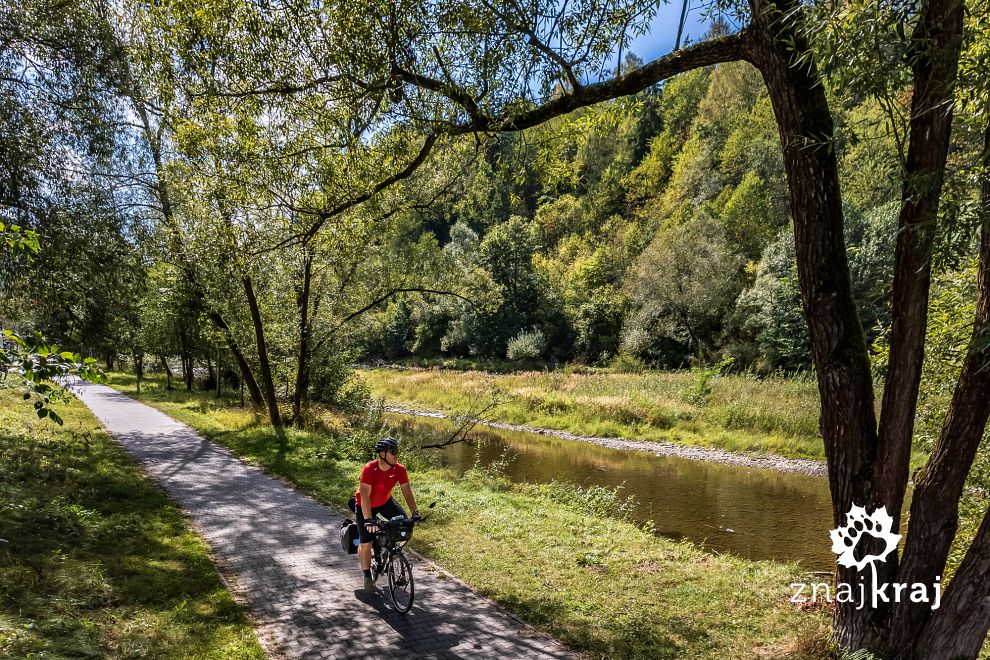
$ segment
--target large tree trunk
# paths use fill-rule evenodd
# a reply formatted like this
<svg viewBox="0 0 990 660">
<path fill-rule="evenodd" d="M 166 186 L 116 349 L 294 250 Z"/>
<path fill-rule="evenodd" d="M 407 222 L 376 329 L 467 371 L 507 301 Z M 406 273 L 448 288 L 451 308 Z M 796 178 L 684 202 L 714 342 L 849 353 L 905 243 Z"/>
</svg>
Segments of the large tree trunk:
<svg viewBox="0 0 990 660">
<path fill-rule="evenodd" d="M 307 249 L 304 254 L 303 274 L 302 285 L 297 296 L 297 306 L 299 310 L 299 351 L 292 413 L 294 422 L 297 428 L 302 428 L 304 424 L 303 414 L 308 396 L 310 377 L 310 366 L 311 338 L 309 313 L 312 271 L 312 256 Z"/>
<path fill-rule="evenodd" d="M 820 431 L 825 443 L 834 522 L 840 526 L 853 503 L 871 508 L 878 506 L 873 475 L 877 456 L 877 437 L 872 378 L 865 337 L 852 293 L 843 233 L 843 217 L 837 165 L 833 143 L 833 124 L 823 85 L 808 52 L 808 45 L 796 22 L 801 10 L 794 0 L 765 3 L 753 0 L 753 29 L 749 42 L 749 59 L 761 72 L 768 89 L 780 134 L 790 195 L 790 208 L 794 221 L 796 254 L 802 302 L 808 324 L 821 401 Z M 879 648 L 877 613 L 856 609 L 853 603 L 836 603 L 834 622 L 835 640 L 845 648 Z M 837 580 L 857 584 L 856 570 L 839 567 Z"/>
<path fill-rule="evenodd" d="M 250 276 L 244 276 L 241 281 L 250 310 L 254 327 L 265 399 L 268 407 L 270 421 L 273 427 L 281 429 L 282 423 L 270 363 L 262 318 Z"/>
<path fill-rule="evenodd" d="M 897 532 L 907 483 L 917 402 L 923 365 L 931 271 L 931 254 L 951 133 L 953 92 L 962 37 L 963 7 L 961 0 L 931 0 L 924 9 L 911 39 L 913 78 L 913 89 L 908 152 L 903 175 L 902 201 L 895 257 L 889 363 L 886 376 L 879 430 L 880 440 L 877 483 L 880 501 L 885 503 Z"/>
<path fill-rule="evenodd" d="M 908 582 L 931 582 L 943 572 L 948 552 L 958 527 L 958 503 L 990 416 L 990 346 L 987 341 L 990 324 L 990 154 L 990 129 L 986 129 L 983 159 L 984 173 L 981 197 L 981 234 L 978 273 L 978 301 L 971 341 L 939 439 L 928 462 L 916 479 L 909 530 L 904 552 L 900 580 Z M 943 608 L 933 614 L 927 607 L 905 603 L 895 610 L 891 652 L 901 652 L 912 647 L 921 629 L 919 651 L 949 648 L 954 644 L 974 644 L 972 640 L 950 640 L 958 626 L 961 634 L 976 634 L 982 625 L 981 645 L 990 623 L 985 614 L 990 605 L 990 583 L 978 572 L 986 570 L 990 542 L 988 524 L 984 519 L 984 524 L 949 587 Z M 984 619 L 973 622 L 972 616 L 984 612 Z"/>
<path fill-rule="evenodd" d="M 937 658 L 976 658 L 985 642 L 990 631 L 990 513 L 988 513 L 947 590 L 940 609 L 933 613 L 916 644 L 913 656 L 920 659 Z"/>
</svg>

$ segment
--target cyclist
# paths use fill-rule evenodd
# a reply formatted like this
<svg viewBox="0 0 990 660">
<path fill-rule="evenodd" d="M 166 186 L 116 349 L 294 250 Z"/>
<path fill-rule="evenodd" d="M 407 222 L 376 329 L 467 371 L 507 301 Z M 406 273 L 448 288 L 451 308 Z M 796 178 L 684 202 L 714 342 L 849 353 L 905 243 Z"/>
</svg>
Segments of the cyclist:
<svg viewBox="0 0 990 660">
<path fill-rule="evenodd" d="M 372 543 L 379 528 L 375 523 L 375 516 L 381 514 L 387 519 L 397 516 L 405 516 L 405 512 L 392 495 L 393 488 L 398 484 L 414 519 L 420 519 L 406 469 L 397 460 L 399 440 L 390 436 L 377 441 L 375 448 L 378 458 L 367 463 L 362 470 L 358 489 L 354 496 L 352 509 L 356 514 L 360 539 L 358 554 L 360 566 L 364 576 L 364 587 L 366 592 L 373 593 L 377 591 L 371 571 Z"/>
</svg>

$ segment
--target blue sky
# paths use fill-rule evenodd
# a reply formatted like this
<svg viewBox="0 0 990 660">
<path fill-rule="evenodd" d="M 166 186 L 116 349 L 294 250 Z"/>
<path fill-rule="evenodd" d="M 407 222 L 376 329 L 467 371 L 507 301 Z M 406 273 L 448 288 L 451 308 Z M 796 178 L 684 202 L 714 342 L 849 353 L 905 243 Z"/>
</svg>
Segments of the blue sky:
<svg viewBox="0 0 990 660">
<path fill-rule="evenodd" d="M 673 0 L 669 3 L 661 4 L 654 19 L 649 33 L 634 40 L 631 45 L 631 51 L 647 62 L 667 53 L 673 49 L 676 37 L 682 4 L 682 0 Z M 709 21 L 702 18 L 701 2 L 697 0 L 689 1 L 689 9 L 685 22 L 684 35 L 689 36 L 694 41 L 700 39 L 708 29 Z M 696 8 L 691 8 L 692 3 Z"/>
</svg>

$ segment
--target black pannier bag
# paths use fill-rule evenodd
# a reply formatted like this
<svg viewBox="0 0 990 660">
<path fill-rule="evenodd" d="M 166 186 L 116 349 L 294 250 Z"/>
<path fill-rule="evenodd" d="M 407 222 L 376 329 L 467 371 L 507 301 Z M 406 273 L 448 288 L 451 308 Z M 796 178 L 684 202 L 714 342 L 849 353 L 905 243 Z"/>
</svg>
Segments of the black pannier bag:
<svg viewBox="0 0 990 660">
<path fill-rule="evenodd" d="M 356 554 L 360 540 L 359 535 L 358 524 L 349 519 L 345 519 L 342 523 L 340 529 L 340 540 L 342 549 L 349 554 Z"/>
</svg>

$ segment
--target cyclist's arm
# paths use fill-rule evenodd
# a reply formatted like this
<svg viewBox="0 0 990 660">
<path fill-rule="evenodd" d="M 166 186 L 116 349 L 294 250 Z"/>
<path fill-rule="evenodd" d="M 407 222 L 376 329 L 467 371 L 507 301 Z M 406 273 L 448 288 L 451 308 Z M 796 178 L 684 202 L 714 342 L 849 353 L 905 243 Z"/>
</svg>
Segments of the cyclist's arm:
<svg viewBox="0 0 990 660">
<path fill-rule="evenodd" d="M 372 508 L 370 502 L 372 487 L 370 483 L 360 482 L 360 500 L 359 504 L 365 521 L 372 521 Z"/>
<path fill-rule="evenodd" d="M 410 515 L 416 513 L 417 509 L 414 495 L 409 482 L 399 485 L 406 502 L 410 509 Z"/>
</svg>

